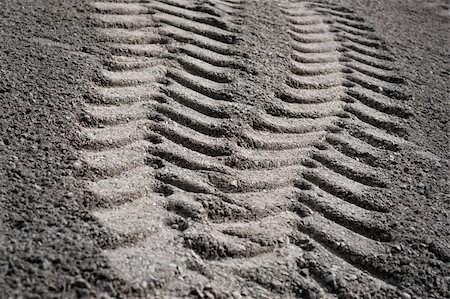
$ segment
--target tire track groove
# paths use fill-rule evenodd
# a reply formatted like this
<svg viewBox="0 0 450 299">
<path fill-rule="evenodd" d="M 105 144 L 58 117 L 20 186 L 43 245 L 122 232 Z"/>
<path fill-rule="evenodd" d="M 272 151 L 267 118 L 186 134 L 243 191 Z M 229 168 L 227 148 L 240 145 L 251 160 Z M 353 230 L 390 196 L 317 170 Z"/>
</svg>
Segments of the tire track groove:
<svg viewBox="0 0 450 299">
<path fill-rule="evenodd" d="M 172 296 L 181 290 L 188 290 L 192 281 L 209 281 L 226 297 L 220 276 L 205 275 L 205 269 L 216 274 L 225 271 L 229 274 L 228 287 L 242 288 L 242 279 L 263 294 L 279 298 L 285 295 L 346 297 L 358 282 L 326 282 L 330 271 L 344 277 L 351 273 L 357 274 L 369 289 L 391 293 L 396 291 L 388 279 L 389 273 L 378 267 L 376 261 L 389 253 L 389 203 L 374 196 L 388 186 L 380 174 L 379 161 L 390 151 L 397 151 L 407 144 L 402 121 L 410 114 L 402 102 L 408 99 L 399 86 L 405 83 L 391 66 L 393 59 L 386 46 L 363 21 L 346 8 L 317 2 L 250 2 L 215 0 L 200 2 L 185 0 L 156 0 L 139 2 L 94 2 L 92 18 L 98 22 L 98 29 L 110 54 L 104 61 L 100 80 L 94 82 L 91 94 L 87 95 L 82 133 L 86 141 L 80 153 L 86 170 L 86 187 L 102 201 L 92 212 L 115 238 L 116 243 L 105 249 L 105 254 L 123 277 L 154 294 Z M 289 278 L 289 282 L 279 288 L 254 273 L 273 270 L 274 279 Z M 258 55 L 246 53 L 256 37 L 265 38 L 268 47 L 259 49 Z M 285 266 L 296 273 L 308 266 L 313 275 L 285 275 L 279 271 Z M 263 21 L 269 10 L 281 23 L 269 25 Z M 190 274 L 186 279 L 179 279 L 180 270 Z M 251 91 L 252 84 L 258 85 L 258 92 Z M 263 28 L 263 33 L 256 32 L 255 28 Z M 276 255 L 285 252 L 285 259 Z"/>
</svg>

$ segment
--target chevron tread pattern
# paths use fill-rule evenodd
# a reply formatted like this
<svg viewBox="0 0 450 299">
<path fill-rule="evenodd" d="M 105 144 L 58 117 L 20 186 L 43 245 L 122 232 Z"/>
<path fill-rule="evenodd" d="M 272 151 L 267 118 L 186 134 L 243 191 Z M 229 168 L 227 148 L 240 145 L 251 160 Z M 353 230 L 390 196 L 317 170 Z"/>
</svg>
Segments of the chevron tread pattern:
<svg viewBox="0 0 450 299">
<path fill-rule="evenodd" d="M 409 97 L 401 92 L 403 81 L 392 67 L 392 55 L 374 32 L 348 9 L 319 2 L 279 2 L 277 9 L 284 19 L 285 33 L 289 38 L 289 66 L 281 90 L 267 92 L 274 94 L 270 108 L 261 109 L 240 99 L 245 91 L 239 91 L 243 75 L 249 72 L 241 47 L 241 17 L 248 3 L 235 0 L 214 0 L 202 2 L 183 0 L 92 2 L 93 17 L 98 23 L 98 30 L 110 54 L 104 61 L 100 80 L 95 81 L 85 106 L 88 121 L 83 122 L 84 147 L 80 152 L 87 172 L 86 187 L 103 202 L 91 211 L 118 241 L 104 252 L 124 278 L 156 294 L 171 297 L 180 290 L 187 290 L 192 281 L 206 281 L 216 286 L 222 286 L 226 277 L 217 273 L 229 273 L 223 295 L 227 289 L 250 287 L 262 296 L 281 297 L 289 295 L 302 296 L 347 297 L 360 281 L 347 279 L 349 275 L 357 275 L 371 291 L 395 292 L 395 287 L 375 261 L 388 257 L 390 245 L 389 203 L 374 195 L 387 187 L 377 161 L 409 144 L 401 121 L 410 115 L 403 102 Z M 285 282 L 278 287 L 256 274 L 262 272 L 271 272 L 275 280 Z M 330 272 L 340 278 L 330 284 Z M 310 268 L 310 275 L 298 274 L 305 268 Z"/>
</svg>

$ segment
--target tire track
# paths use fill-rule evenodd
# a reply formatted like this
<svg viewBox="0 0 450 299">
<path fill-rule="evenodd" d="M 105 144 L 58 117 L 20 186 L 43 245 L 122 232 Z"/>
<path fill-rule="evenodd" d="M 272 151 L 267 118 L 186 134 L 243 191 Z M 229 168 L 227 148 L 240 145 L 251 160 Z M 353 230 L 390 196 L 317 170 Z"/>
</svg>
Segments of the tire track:
<svg viewBox="0 0 450 299">
<path fill-rule="evenodd" d="M 401 102 L 407 99 L 398 85 L 404 83 L 390 66 L 392 57 L 375 34 L 347 9 L 317 2 L 248 2 L 216 0 L 199 3 L 185 0 L 162 0 L 146 2 L 96 2 L 92 4 L 99 31 L 110 54 L 105 60 L 101 75 L 87 98 L 82 132 L 86 141 L 81 154 L 88 177 L 86 185 L 102 202 L 101 207 L 93 207 L 93 213 L 118 241 L 104 252 L 124 278 L 151 292 L 166 296 L 189 292 L 193 284 L 202 283 L 211 285 L 217 296 L 227 296 L 230 289 L 245 290 L 268 296 L 333 296 L 348 297 L 362 283 L 373 292 L 395 292 L 388 275 L 376 262 L 388 257 L 390 236 L 388 224 L 389 203 L 372 195 L 388 186 L 381 178 L 377 162 L 390 151 L 397 151 L 407 144 L 401 120 L 410 114 Z M 280 24 L 268 23 L 267 16 L 278 16 Z M 255 53 L 246 53 L 257 44 L 265 45 Z M 271 278 L 259 274 L 272 272 Z"/>
</svg>

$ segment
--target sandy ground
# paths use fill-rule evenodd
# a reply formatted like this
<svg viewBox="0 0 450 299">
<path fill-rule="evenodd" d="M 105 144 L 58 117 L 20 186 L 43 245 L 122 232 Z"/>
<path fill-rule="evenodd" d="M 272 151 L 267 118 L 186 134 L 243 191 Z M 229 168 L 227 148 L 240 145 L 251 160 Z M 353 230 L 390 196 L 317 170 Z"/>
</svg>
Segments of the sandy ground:
<svg viewBox="0 0 450 299">
<path fill-rule="evenodd" d="M 382 99 L 402 99 L 387 117 L 357 111 L 353 102 L 344 103 L 343 112 L 353 115 L 340 122 L 332 117 L 309 123 L 262 120 L 272 117 L 308 118 L 313 108 L 301 109 L 292 97 L 278 105 L 285 83 L 303 89 L 319 81 L 286 80 L 290 75 L 289 24 L 277 1 L 251 1 L 223 15 L 208 36 L 231 47 L 210 46 L 217 54 L 200 56 L 210 61 L 209 66 L 181 55 L 185 41 L 169 42 L 161 61 L 139 61 L 111 64 L 111 47 L 93 27 L 108 27 L 97 14 L 106 8 L 93 9 L 87 1 L 27 1 L 9 0 L 0 2 L 0 228 L 0 288 L 5 298 L 147 297 L 152 298 L 288 298 L 295 297 L 386 298 L 446 298 L 450 296 L 449 176 L 449 77 L 448 4 L 443 1 L 328 1 L 338 6 L 291 6 L 286 10 L 298 14 L 298 31 L 310 30 L 308 14 L 319 12 L 325 23 L 340 14 L 348 22 L 359 22 L 374 30 L 356 41 L 367 44 L 374 55 L 396 69 L 377 75 L 399 90 Z M 267 156 L 237 149 L 254 149 L 262 144 L 274 151 L 287 144 L 292 134 L 324 128 L 330 141 L 339 134 L 359 132 L 356 114 L 365 122 L 382 126 L 389 133 L 377 154 L 367 156 L 352 152 L 348 164 L 341 154 L 346 146 L 331 146 L 318 137 L 307 137 L 311 144 L 303 158 L 303 149 L 293 148 L 293 155 Z M 164 96 L 144 107 L 118 106 L 118 110 L 105 110 L 101 105 L 104 98 L 93 96 L 93 91 L 138 83 L 164 90 Z M 191 120 L 183 123 L 211 137 L 226 137 L 228 144 L 182 141 L 182 145 L 200 153 L 180 159 L 175 146 L 184 138 L 171 139 L 171 119 L 185 119 L 176 107 L 188 103 Z M 292 175 L 294 184 L 267 194 L 258 193 L 256 202 L 240 204 L 239 193 L 281 186 Z M 328 70 L 323 84 L 338 84 L 338 88 L 357 90 L 341 80 L 361 81 L 339 68 L 339 76 Z M 275 148 L 270 147 L 274 134 L 258 143 L 244 137 L 247 127 L 278 134 Z M 203 87 L 182 71 L 187 70 L 227 86 L 225 91 Z M 205 104 L 191 102 L 176 95 L 176 84 L 190 87 Z M 114 72 L 129 68 L 131 63 L 143 63 L 152 70 L 152 75 L 128 73 L 115 76 Z M 113 126 L 127 124 L 130 119 L 144 122 L 120 135 Z M 312 37 L 321 42 L 340 35 L 329 28 Z M 136 172 L 117 181 L 107 179 L 137 165 Z M 156 14 L 153 19 L 166 24 L 175 21 Z M 397 149 L 398 139 L 388 139 L 390 133 L 408 142 Z M 361 196 L 345 191 L 364 185 Z M 218 1 L 217 8 L 230 9 L 230 1 Z M 120 49 L 114 51 L 131 56 L 139 50 Z M 325 114 L 341 107 L 337 104 L 318 111 Z M 239 52 L 232 62 L 220 55 L 232 55 L 235 49 Z M 123 144 L 131 146 L 123 151 L 109 152 Z M 212 119 L 221 121 L 215 126 L 201 125 Z M 130 99 L 140 91 L 134 89 L 125 92 Z M 293 72 L 306 74 L 302 63 Z M 339 178 L 326 183 L 326 173 Z M 95 153 L 108 157 L 103 165 Z M 277 162 L 289 166 L 277 172 Z M 203 158 L 201 165 L 193 163 L 198 156 Z M 126 7 L 133 12 L 148 8 Z M 332 57 L 330 61 L 351 64 Z M 295 205 L 290 201 L 295 188 Z M 326 158 L 335 153 L 337 161 Z M 252 164 L 261 155 L 260 165 Z M 223 72 L 218 65 L 232 69 Z M 390 116 L 401 116 L 397 123 Z M 261 172 L 242 172 L 254 168 Z M 140 139 L 141 128 L 147 136 Z M 132 39 L 127 34 L 124 44 Z M 164 39 L 155 43 L 165 45 Z"/>
</svg>

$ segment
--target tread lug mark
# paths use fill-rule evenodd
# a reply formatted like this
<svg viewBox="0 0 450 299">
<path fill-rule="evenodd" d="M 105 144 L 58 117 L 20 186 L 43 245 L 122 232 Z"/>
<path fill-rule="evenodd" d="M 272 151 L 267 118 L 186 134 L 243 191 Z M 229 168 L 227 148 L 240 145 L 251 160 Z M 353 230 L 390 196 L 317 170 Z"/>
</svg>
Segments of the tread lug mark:
<svg viewBox="0 0 450 299">
<path fill-rule="evenodd" d="M 193 282 L 206 281 L 216 286 L 222 286 L 221 275 L 226 272 L 228 287 L 238 290 L 249 284 L 255 296 L 345 297 L 359 288 L 358 283 L 338 280 L 331 286 L 326 280 L 331 270 L 342 278 L 352 274 L 363 278 L 366 290 L 394 294 L 395 288 L 387 278 L 389 274 L 377 266 L 377 260 L 386 258 L 390 242 L 389 219 L 390 204 L 375 195 L 388 186 L 379 170 L 382 158 L 408 144 L 402 120 L 411 114 L 402 102 L 408 99 L 399 86 L 405 81 L 396 75 L 388 49 L 370 28 L 349 9 L 317 2 L 244 2 L 236 0 L 214 0 L 203 2 L 187 0 L 156 0 L 139 2 L 125 1 L 95 2 L 91 5 L 105 49 L 109 52 L 90 94 L 86 96 L 85 114 L 81 134 L 85 141 L 80 153 L 85 169 L 87 188 L 99 199 L 91 211 L 117 241 L 104 251 L 125 280 L 138 284 L 154 295 L 180 296 L 177 290 L 189 290 Z M 248 51 L 255 36 L 268 39 L 256 56 Z M 266 18 L 269 11 L 280 24 L 257 23 Z M 256 82 L 261 89 L 252 94 L 248 87 Z M 282 66 L 272 70 L 267 60 Z M 249 64 L 255 65 L 259 72 L 249 71 Z M 272 273 L 270 280 L 260 273 Z M 188 273 L 183 280 L 179 279 L 181 273 Z M 273 59 L 273 51 L 281 54 Z"/>
</svg>

